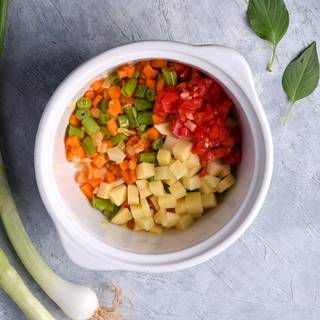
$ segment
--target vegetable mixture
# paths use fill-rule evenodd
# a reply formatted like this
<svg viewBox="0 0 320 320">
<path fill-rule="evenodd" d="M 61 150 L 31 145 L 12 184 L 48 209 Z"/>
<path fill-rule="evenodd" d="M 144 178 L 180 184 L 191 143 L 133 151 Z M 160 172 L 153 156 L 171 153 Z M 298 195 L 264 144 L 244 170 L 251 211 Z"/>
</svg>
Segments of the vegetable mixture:
<svg viewBox="0 0 320 320">
<path fill-rule="evenodd" d="M 139 61 L 133 65 L 125 65 L 120 67 L 105 78 L 96 80 L 77 102 L 76 107 L 70 118 L 65 143 L 67 160 L 75 163 L 79 170 L 75 178 L 85 196 L 89 199 L 93 207 L 101 211 L 112 223 L 125 226 L 134 230 L 143 230 L 160 234 L 163 227 L 170 228 L 185 229 L 203 214 L 205 209 L 217 207 L 216 193 L 221 194 L 235 183 L 235 179 L 231 172 L 232 165 L 235 169 L 240 162 L 240 132 L 233 110 L 233 102 L 215 80 L 196 69 L 180 63 L 163 60 Z"/>
</svg>

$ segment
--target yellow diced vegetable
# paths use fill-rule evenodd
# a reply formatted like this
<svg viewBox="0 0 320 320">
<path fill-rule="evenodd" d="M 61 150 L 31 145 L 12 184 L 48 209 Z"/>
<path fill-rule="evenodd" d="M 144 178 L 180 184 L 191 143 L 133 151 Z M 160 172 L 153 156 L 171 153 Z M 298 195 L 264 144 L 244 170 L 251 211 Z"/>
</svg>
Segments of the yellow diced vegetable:
<svg viewBox="0 0 320 320">
<path fill-rule="evenodd" d="M 201 169 L 201 165 L 197 166 L 196 166 L 188 169 L 188 173 L 184 176 L 187 177 L 192 177 L 198 173 Z"/>
<path fill-rule="evenodd" d="M 167 212 L 165 209 L 160 208 L 156 213 L 153 218 L 154 218 L 154 220 L 157 224 L 161 224 L 161 220 L 163 215 Z"/>
<path fill-rule="evenodd" d="M 221 178 L 223 178 L 227 176 L 231 173 L 231 169 L 230 165 L 226 164 L 222 165 L 221 171 L 220 171 L 218 176 Z"/>
<path fill-rule="evenodd" d="M 134 224 L 134 229 L 132 230 L 136 231 L 140 231 L 144 230 L 142 226 L 137 223 L 136 224 L 136 220 Z"/>
<path fill-rule="evenodd" d="M 136 183 L 137 187 L 139 191 L 140 197 L 141 198 L 143 199 L 148 197 L 148 196 L 152 195 L 151 191 L 149 189 L 149 184 L 148 180 L 144 179 L 140 179 L 142 180 L 137 180 Z"/>
<path fill-rule="evenodd" d="M 162 227 L 159 225 L 153 225 L 155 226 L 148 231 L 155 234 L 162 234 Z"/>
<path fill-rule="evenodd" d="M 162 181 L 158 180 L 159 181 L 151 181 L 149 184 L 149 189 L 153 195 L 158 196 L 160 196 L 164 194 L 165 192 L 164 187 Z"/>
<path fill-rule="evenodd" d="M 219 182 L 217 189 L 220 194 L 232 186 L 236 181 L 233 175 L 231 174 L 229 175 Z"/>
<path fill-rule="evenodd" d="M 154 176 L 155 174 L 155 168 L 153 163 L 147 163 L 146 162 L 138 164 L 136 169 L 137 179 L 147 179 Z"/>
<path fill-rule="evenodd" d="M 170 228 L 176 225 L 180 218 L 180 216 L 175 213 L 170 212 L 166 212 L 161 218 L 161 224 L 163 227 Z"/>
<path fill-rule="evenodd" d="M 167 136 L 163 146 L 162 148 L 167 150 L 172 151 L 173 148 L 179 141 L 180 140 L 172 136 Z"/>
<path fill-rule="evenodd" d="M 181 198 L 183 199 L 179 199 L 178 198 L 176 207 L 175 211 L 177 213 L 175 214 L 182 215 L 188 212 L 186 205 L 185 198 Z"/>
<path fill-rule="evenodd" d="M 196 167 L 200 167 L 201 169 L 201 166 L 199 156 L 193 153 L 191 153 L 187 160 L 184 162 L 183 163 L 186 167 L 190 169 Z"/>
<path fill-rule="evenodd" d="M 175 226 L 178 229 L 183 230 L 187 228 L 193 224 L 194 220 L 193 216 L 190 214 L 186 214 L 182 216 L 181 215 L 180 219 Z"/>
<path fill-rule="evenodd" d="M 125 223 L 133 219 L 133 217 L 129 209 L 127 208 L 120 208 L 120 209 L 116 214 L 111 221 L 112 223 L 120 225 Z"/>
<path fill-rule="evenodd" d="M 160 208 L 166 209 L 169 208 L 175 208 L 176 206 L 176 200 L 175 196 L 174 196 L 170 194 L 166 194 L 159 197 L 158 196 L 158 201 Z"/>
<path fill-rule="evenodd" d="M 170 186 L 177 182 L 178 181 L 174 178 L 170 179 L 163 180 L 165 181 L 163 182 Z"/>
<path fill-rule="evenodd" d="M 222 169 L 223 164 L 221 164 L 223 163 L 219 160 L 211 162 L 210 162 L 207 167 L 207 171 L 210 175 L 214 176 L 218 176 Z"/>
<path fill-rule="evenodd" d="M 147 199 L 141 199 L 141 207 L 143 211 L 145 217 L 150 217 L 151 215 L 151 210 L 148 202 Z"/>
<path fill-rule="evenodd" d="M 203 209 L 202 203 L 201 194 L 200 192 L 192 192 L 187 194 L 185 198 L 185 204 L 189 213 L 195 218 L 199 218 L 202 214 L 204 210 Z"/>
<path fill-rule="evenodd" d="M 97 195 L 99 198 L 108 199 L 109 199 L 109 193 L 112 188 L 112 185 L 104 182 L 101 182 L 98 189 Z"/>
<path fill-rule="evenodd" d="M 120 186 L 113 188 L 109 193 L 109 198 L 112 202 L 118 206 L 119 206 L 124 202 L 125 202 L 127 194 L 127 187 L 124 185 L 120 185 Z"/>
<path fill-rule="evenodd" d="M 181 140 L 173 147 L 172 151 L 175 158 L 183 162 L 187 160 L 191 154 L 192 144 L 192 142 L 185 140 Z"/>
<path fill-rule="evenodd" d="M 136 223 L 140 226 L 145 230 L 148 231 L 154 227 L 155 225 L 154 221 L 152 217 L 145 217 L 147 218 L 143 218 L 136 221 Z"/>
<path fill-rule="evenodd" d="M 178 181 L 176 182 L 170 186 L 169 187 L 170 193 L 175 196 L 176 200 L 177 199 L 183 198 L 186 194 L 186 190 L 184 186 L 183 186 L 181 182 Z"/>
<path fill-rule="evenodd" d="M 136 185 L 128 185 L 127 193 L 129 194 L 127 196 L 128 200 L 128 204 L 131 205 L 135 204 L 139 204 L 139 196 L 138 189 Z"/>
<path fill-rule="evenodd" d="M 141 218 L 145 217 L 145 215 L 142 209 L 142 206 L 140 205 L 131 205 L 130 208 L 130 210 L 134 219 L 137 220 L 141 219 Z"/>
<path fill-rule="evenodd" d="M 204 182 L 211 188 L 214 190 L 217 188 L 218 184 L 219 183 L 221 179 L 220 179 L 217 177 L 209 175 L 207 175 L 203 177 Z"/>
<path fill-rule="evenodd" d="M 184 177 L 188 174 L 188 169 L 184 166 L 180 160 L 176 160 L 173 164 L 171 164 L 169 168 L 171 172 L 175 177 L 178 180 Z"/>
<path fill-rule="evenodd" d="M 217 207 L 217 199 L 214 193 L 209 193 L 207 194 L 203 194 L 201 195 L 202 203 L 204 209 L 214 208 Z"/>
<path fill-rule="evenodd" d="M 153 126 L 163 135 L 168 136 L 172 135 L 171 129 L 171 125 L 170 122 L 164 122 L 166 123 L 156 124 Z"/>
<path fill-rule="evenodd" d="M 160 207 L 158 203 L 158 201 L 157 197 L 153 196 L 151 196 L 150 199 L 155 209 L 158 210 Z"/>
<path fill-rule="evenodd" d="M 109 148 L 107 149 L 107 153 L 110 160 L 116 162 L 116 163 L 120 163 L 124 160 L 126 156 L 124 152 L 119 148 L 121 147 L 115 146 L 117 147 Z"/>
<path fill-rule="evenodd" d="M 216 189 L 214 189 L 209 186 L 204 179 L 204 177 L 200 177 L 200 192 L 204 194 L 211 193 L 216 191 Z"/>
<path fill-rule="evenodd" d="M 160 148 L 157 154 L 157 160 L 160 166 L 167 166 L 170 164 L 172 157 L 171 159 L 171 154 L 169 150 L 161 149 Z"/>
<path fill-rule="evenodd" d="M 169 180 L 175 177 L 173 175 L 167 166 L 160 166 L 155 168 L 155 174 L 154 179 L 157 180 Z"/>
<path fill-rule="evenodd" d="M 186 177 L 182 178 L 182 182 L 186 189 L 192 191 L 200 188 L 200 180 L 199 176 L 195 175 L 197 176 L 190 177 Z"/>
</svg>

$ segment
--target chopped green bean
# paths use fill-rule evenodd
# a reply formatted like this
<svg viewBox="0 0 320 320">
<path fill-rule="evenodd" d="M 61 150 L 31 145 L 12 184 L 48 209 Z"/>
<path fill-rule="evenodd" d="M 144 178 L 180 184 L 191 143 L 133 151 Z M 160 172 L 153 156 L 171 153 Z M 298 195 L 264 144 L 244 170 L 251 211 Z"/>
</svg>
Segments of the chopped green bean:
<svg viewBox="0 0 320 320">
<path fill-rule="evenodd" d="M 104 114 L 101 110 L 98 118 L 97 121 L 97 123 L 100 125 L 105 125 L 106 123 L 110 118 L 109 114 L 105 113 Z"/>
<path fill-rule="evenodd" d="M 160 149 L 163 145 L 164 144 L 162 139 L 158 139 L 154 141 L 153 141 L 151 146 L 152 148 L 152 150 L 156 151 Z"/>
<path fill-rule="evenodd" d="M 69 124 L 68 133 L 69 138 L 71 136 L 76 136 L 80 138 L 81 139 L 83 139 L 84 135 L 84 131 L 80 128 L 70 125 Z"/>
<path fill-rule="evenodd" d="M 118 117 L 119 127 L 122 128 L 129 128 L 129 120 L 127 116 L 128 115 L 119 115 Z"/>
<path fill-rule="evenodd" d="M 141 98 L 137 98 L 135 101 L 135 104 L 134 104 L 137 110 L 140 111 L 152 110 L 153 108 L 153 103 L 145 99 Z"/>
<path fill-rule="evenodd" d="M 130 105 L 126 105 L 125 107 L 124 105 L 124 110 L 126 114 L 127 115 L 129 120 L 129 124 L 130 128 L 135 128 L 139 127 L 139 124 L 137 116 L 137 112 L 136 108 Z"/>
<path fill-rule="evenodd" d="M 151 88 L 149 88 L 148 90 L 147 88 L 146 95 L 146 99 L 149 101 L 154 101 L 155 99 L 156 94 L 155 89 Z"/>
<path fill-rule="evenodd" d="M 166 85 L 169 86 L 175 86 L 177 83 L 177 74 L 175 70 L 171 68 L 164 68 L 163 67 L 162 72 Z"/>
<path fill-rule="evenodd" d="M 104 199 L 94 196 L 92 200 L 92 206 L 97 209 L 103 211 L 106 209 L 111 208 L 112 203 L 111 202 L 110 200 Z"/>
<path fill-rule="evenodd" d="M 100 129 L 104 135 L 104 139 L 109 139 L 110 137 L 110 133 L 107 127 L 104 125 L 105 126 L 101 126 Z"/>
<path fill-rule="evenodd" d="M 147 127 L 147 125 L 140 125 L 137 129 L 140 134 L 144 133 L 146 131 Z"/>
<path fill-rule="evenodd" d="M 120 142 L 127 141 L 128 139 L 128 138 L 124 133 L 120 133 L 120 134 L 115 135 L 117 136 L 112 136 L 110 139 L 110 140 L 112 144 L 112 145 L 116 145 L 120 143 Z"/>
<path fill-rule="evenodd" d="M 82 120 L 87 117 L 90 117 L 91 116 L 91 112 L 89 110 L 85 109 L 80 109 L 76 111 L 76 118 L 81 121 Z"/>
<path fill-rule="evenodd" d="M 154 152 L 147 152 L 145 153 L 141 153 L 139 158 L 139 162 L 147 162 L 152 163 L 156 162 L 156 153 Z"/>
<path fill-rule="evenodd" d="M 137 69 L 134 73 L 134 78 L 137 78 L 135 79 L 139 78 L 140 74 L 140 71 L 138 70 Z"/>
<path fill-rule="evenodd" d="M 100 104 L 100 110 L 104 113 L 106 113 L 108 106 L 108 101 L 105 99 L 103 99 Z"/>
<path fill-rule="evenodd" d="M 118 74 L 117 71 L 114 71 L 110 76 L 112 84 L 115 85 L 119 85 L 121 83 L 121 79 Z"/>
<path fill-rule="evenodd" d="M 144 85 L 138 84 L 140 85 L 137 85 L 135 92 L 135 97 L 137 97 L 144 98 L 147 90 L 147 87 Z"/>
<path fill-rule="evenodd" d="M 152 111 L 147 111 L 145 112 L 138 112 L 138 121 L 140 125 L 152 125 L 153 123 L 152 117 L 153 113 Z"/>
<path fill-rule="evenodd" d="M 100 127 L 99 126 L 94 119 L 90 117 L 87 117 L 82 120 L 82 124 L 86 132 L 91 136 L 95 134 L 100 131 Z"/>
<path fill-rule="evenodd" d="M 77 102 L 77 104 L 76 104 L 78 109 L 90 109 L 91 105 L 91 100 L 88 100 L 90 99 L 84 97 L 80 97 Z"/>
<path fill-rule="evenodd" d="M 88 155 L 90 157 L 92 157 L 96 152 L 96 147 L 94 146 L 93 139 L 90 137 L 88 136 L 82 140 L 81 144 L 84 150 Z"/>
<path fill-rule="evenodd" d="M 122 89 L 122 94 L 127 97 L 131 97 L 133 94 L 136 88 L 137 84 L 137 79 L 135 78 L 129 78 L 125 84 L 124 85 Z"/>
<path fill-rule="evenodd" d="M 115 216 L 119 209 L 119 207 L 114 204 L 109 200 L 108 199 L 109 203 L 108 206 L 103 211 L 103 212 L 106 216 L 109 219 L 107 220 L 112 220 L 114 216 Z"/>
</svg>

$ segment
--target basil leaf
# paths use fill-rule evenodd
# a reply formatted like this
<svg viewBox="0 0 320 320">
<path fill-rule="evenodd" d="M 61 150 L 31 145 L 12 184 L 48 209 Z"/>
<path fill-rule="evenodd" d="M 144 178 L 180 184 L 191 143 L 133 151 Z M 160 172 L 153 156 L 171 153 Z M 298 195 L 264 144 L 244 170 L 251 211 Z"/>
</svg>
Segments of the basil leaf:
<svg viewBox="0 0 320 320">
<path fill-rule="evenodd" d="M 1 0 L 0 3 L 0 56 L 1 58 L 4 46 L 4 41 L 5 33 L 6 21 L 7 13 L 8 1 L 6 0 Z"/>
<path fill-rule="evenodd" d="M 272 56 L 270 61 L 267 66 L 267 70 L 271 72 L 272 68 L 276 55 L 276 48 L 278 44 L 287 31 L 289 24 L 289 14 L 287 9 L 283 0 L 250 0 L 247 11 L 248 21 L 250 25 L 253 30 L 259 37 L 272 43 Z"/>
<path fill-rule="evenodd" d="M 282 121 L 282 126 L 285 126 L 288 120 L 289 115 L 295 102 L 308 96 L 315 90 L 318 85 L 319 81 L 319 63 L 317 51 L 316 46 L 316 42 L 313 42 L 312 44 L 300 53 L 300 55 L 291 62 L 286 68 L 283 75 L 282 80 L 282 85 L 284 90 L 290 99 L 290 103 L 287 111 Z"/>
</svg>

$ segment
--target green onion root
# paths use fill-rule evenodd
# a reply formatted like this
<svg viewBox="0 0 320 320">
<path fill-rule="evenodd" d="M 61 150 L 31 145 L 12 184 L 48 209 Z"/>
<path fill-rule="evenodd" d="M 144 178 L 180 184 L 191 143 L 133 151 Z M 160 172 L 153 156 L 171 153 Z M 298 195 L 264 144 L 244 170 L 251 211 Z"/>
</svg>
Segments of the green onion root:
<svg viewBox="0 0 320 320">
<path fill-rule="evenodd" d="M 272 72 L 272 67 L 274 63 L 276 56 L 276 45 L 274 44 L 272 44 L 272 55 L 270 60 L 268 64 L 267 65 L 267 71 Z"/>
<path fill-rule="evenodd" d="M 291 113 L 294 103 L 293 101 L 290 101 L 289 105 L 285 114 L 281 122 L 281 127 L 285 127 L 288 121 L 290 113 Z"/>
</svg>

